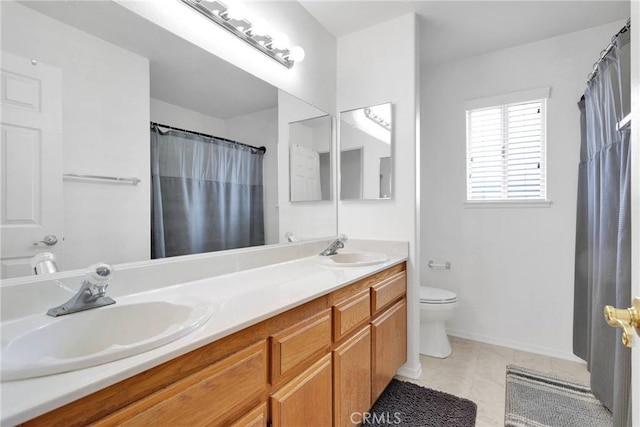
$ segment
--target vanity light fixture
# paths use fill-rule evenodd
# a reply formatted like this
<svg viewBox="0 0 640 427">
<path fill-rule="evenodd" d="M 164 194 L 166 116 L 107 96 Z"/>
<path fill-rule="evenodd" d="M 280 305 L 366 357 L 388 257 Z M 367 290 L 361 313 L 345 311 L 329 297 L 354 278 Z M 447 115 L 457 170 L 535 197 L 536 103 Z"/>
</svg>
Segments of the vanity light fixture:
<svg viewBox="0 0 640 427">
<path fill-rule="evenodd" d="M 243 8 L 237 4 L 229 5 L 217 0 L 180 0 L 207 18 L 271 58 L 288 68 L 292 68 L 295 62 L 300 62 L 304 59 L 305 51 L 299 46 L 289 48 L 288 38 L 282 34 L 274 36 L 269 35 L 266 21 L 260 18 L 254 18 L 250 21 L 245 18 Z"/>
<path fill-rule="evenodd" d="M 371 108 L 365 108 L 364 113 L 367 118 L 371 120 L 385 129 L 389 131 L 391 130 L 391 125 L 390 121 L 385 118 L 378 115 L 371 110 Z"/>
</svg>

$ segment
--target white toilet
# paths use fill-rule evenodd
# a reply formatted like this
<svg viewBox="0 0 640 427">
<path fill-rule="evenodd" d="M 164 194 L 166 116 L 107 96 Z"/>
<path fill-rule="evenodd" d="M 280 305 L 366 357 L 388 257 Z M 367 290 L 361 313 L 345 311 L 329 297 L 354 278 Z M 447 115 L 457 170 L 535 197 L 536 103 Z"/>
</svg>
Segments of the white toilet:
<svg viewBox="0 0 640 427">
<path fill-rule="evenodd" d="M 447 358 L 451 353 L 451 346 L 445 330 L 445 321 L 451 319 L 458 304 L 457 299 L 457 295 L 453 292 L 443 289 L 428 287 L 420 287 L 420 353 L 429 356 L 440 358 Z"/>
</svg>

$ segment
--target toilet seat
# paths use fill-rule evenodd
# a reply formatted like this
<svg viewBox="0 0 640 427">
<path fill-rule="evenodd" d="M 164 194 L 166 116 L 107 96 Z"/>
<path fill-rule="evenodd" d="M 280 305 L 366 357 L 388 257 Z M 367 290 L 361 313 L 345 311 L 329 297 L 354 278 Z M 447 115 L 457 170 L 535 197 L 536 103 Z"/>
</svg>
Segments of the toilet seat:
<svg viewBox="0 0 640 427">
<path fill-rule="evenodd" d="M 446 290 L 438 288 L 426 287 L 419 287 L 420 297 L 420 303 L 433 304 L 448 304 L 453 303 L 457 301 L 457 295 L 453 292 Z"/>
</svg>

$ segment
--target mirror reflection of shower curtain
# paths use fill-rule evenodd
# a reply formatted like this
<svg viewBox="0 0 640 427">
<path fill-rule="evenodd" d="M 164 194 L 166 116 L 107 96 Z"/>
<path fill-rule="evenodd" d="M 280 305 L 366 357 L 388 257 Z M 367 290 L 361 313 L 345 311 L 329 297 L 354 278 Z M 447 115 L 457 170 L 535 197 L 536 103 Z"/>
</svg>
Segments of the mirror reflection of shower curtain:
<svg viewBox="0 0 640 427">
<path fill-rule="evenodd" d="M 215 139 L 173 130 L 164 131 L 155 126 L 151 131 L 152 211 L 152 259 L 246 247 L 264 244 L 263 179 L 263 152 L 247 147 Z"/>
<path fill-rule="evenodd" d="M 318 152 L 308 148 L 292 143 L 290 152 L 291 178 L 291 201 L 311 201 L 322 200 L 321 180 L 320 171 L 320 158 Z"/>
<path fill-rule="evenodd" d="M 631 300 L 630 133 L 629 129 L 618 131 L 615 126 L 630 112 L 630 54 L 629 31 L 614 38 L 614 47 L 598 67 L 598 73 L 588 84 L 583 99 L 579 104 L 581 111 L 582 142 L 579 167 L 575 266 L 573 350 L 576 355 L 587 361 L 591 376 L 591 387 L 594 395 L 613 412 L 613 426 L 631 425 L 631 350 L 621 345 L 621 330 L 610 326 L 604 321 L 603 310 L 605 304 L 625 308 Z"/>
</svg>

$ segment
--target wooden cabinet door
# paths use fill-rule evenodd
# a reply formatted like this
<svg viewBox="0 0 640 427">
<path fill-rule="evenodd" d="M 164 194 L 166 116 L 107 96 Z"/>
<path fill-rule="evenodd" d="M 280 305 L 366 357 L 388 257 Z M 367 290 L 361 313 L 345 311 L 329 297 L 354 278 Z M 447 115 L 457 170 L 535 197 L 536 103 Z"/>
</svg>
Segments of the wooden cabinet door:
<svg viewBox="0 0 640 427">
<path fill-rule="evenodd" d="M 406 333 L 407 327 L 406 298 L 403 299 L 384 312 L 371 323 L 372 327 L 372 350 L 371 354 L 372 372 L 372 390 L 371 403 L 373 404 L 393 378 L 400 367 L 406 362 L 407 354 L 407 340 Z"/>
<path fill-rule="evenodd" d="M 328 427 L 332 425 L 332 369 L 331 354 L 327 354 L 317 362 L 273 394 L 270 399 L 272 423 L 272 427 L 297 427 L 301 426 Z"/>
<path fill-rule="evenodd" d="M 267 411 L 267 403 L 263 403 L 255 408 L 239 420 L 232 424 L 231 427 L 265 427 L 267 424 L 267 420 L 268 416 Z"/>
<path fill-rule="evenodd" d="M 356 413 L 362 413 L 368 410 L 371 405 L 371 326 L 366 324 L 358 333 L 334 350 L 333 354 L 334 372 L 333 376 L 334 386 L 334 414 L 335 420 L 334 425 L 337 427 L 357 425 L 363 418 Z"/>
</svg>

